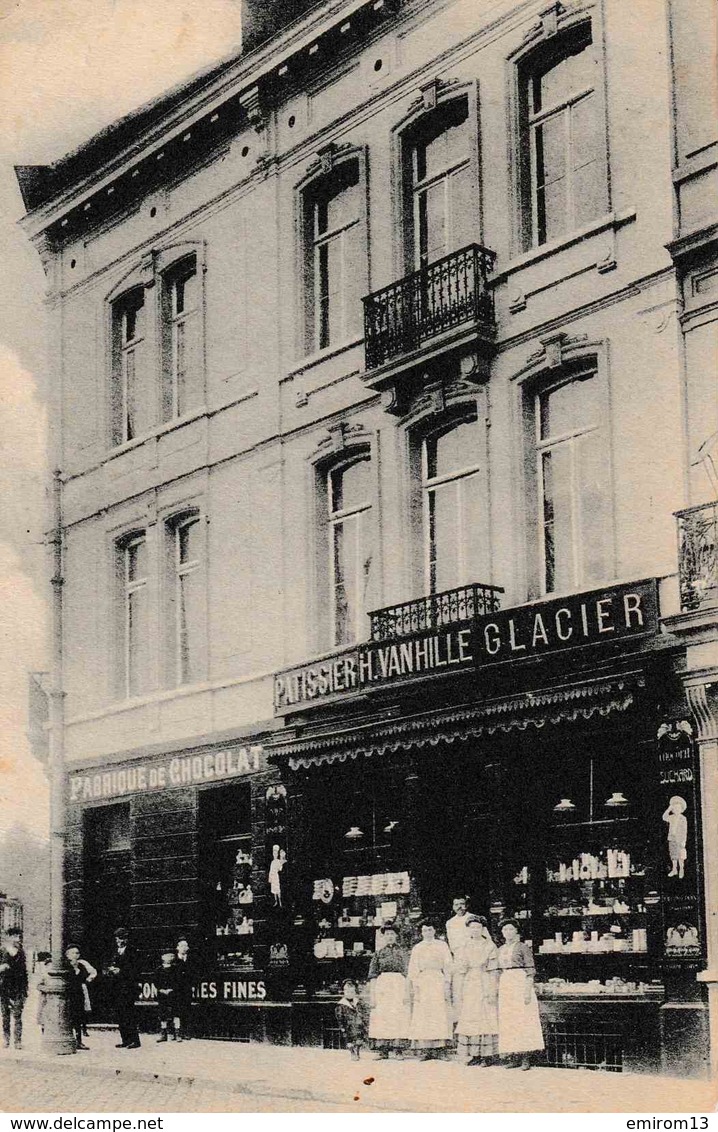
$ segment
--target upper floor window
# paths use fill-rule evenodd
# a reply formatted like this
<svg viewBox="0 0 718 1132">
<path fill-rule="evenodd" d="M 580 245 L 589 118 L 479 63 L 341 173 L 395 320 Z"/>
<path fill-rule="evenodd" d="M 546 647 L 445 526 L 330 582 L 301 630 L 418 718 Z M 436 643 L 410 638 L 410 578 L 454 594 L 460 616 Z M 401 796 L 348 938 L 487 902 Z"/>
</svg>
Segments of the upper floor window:
<svg viewBox="0 0 718 1132">
<path fill-rule="evenodd" d="M 408 265 L 416 269 L 434 262 L 472 242 L 475 234 L 476 197 L 474 182 L 469 106 L 468 98 L 459 98 L 441 104 L 408 130 L 403 143 L 407 255 Z"/>
<path fill-rule="evenodd" d="M 196 244 L 185 244 L 154 253 L 130 273 L 107 298 L 110 325 L 111 373 L 109 394 L 112 443 L 118 445 L 143 438 L 162 424 L 184 417 L 201 407 L 204 400 L 203 285 L 202 255 Z"/>
<path fill-rule="evenodd" d="M 142 533 L 132 536 L 118 545 L 121 591 L 120 627 L 121 647 L 120 655 L 122 692 L 129 698 L 147 692 L 149 669 L 149 629 L 148 552 L 146 536 Z"/>
<path fill-rule="evenodd" d="M 598 58 L 589 23 L 553 36 L 538 52 L 530 55 L 519 70 L 521 135 L 522 197 L 526 226 L 532 245 L 539 245 L 572 231 L 600 215 L 605 209 L 606 190 L 603 153 L 599 127 Z"/>
<path fill-rule="evenodd" d="M 607 442 L 599 379 L 590 372 L 534 394 L 534 413 L 540 556 L 543 593 L 585 589 L 605 581 L 609 568 L 608 510 L 609 506 Z"/>
<path fill-rule="evenodd" d="M 144 291 L 139 287 L 115 302 L 112 309 L 113 353 L 112 361 L 114 398 L 113 411 L 113 435 L 116 443 L 124 443 L 146 432 L 152 423 L 152 405 L 148 398 L 145 367 L 145 314 Z"/>
<path fill-rule="evenodd" d="M 343 343 L 360 332 L 362 312 L 360 299 L 364 289 L 365 276 L 360 178 L 360 163 L 358 159 L 341 162 L 330 172 L 312 182 L 303 192 L 304 240 L 304 264 L 305 348 L 310 352 Z"/>
<path fill-rule="evenodd" d="M 199 339 L 199 287 L 195 256 L 190 256 L 164 274 L 162 291 L 163 311 L 163 420 L 169 420 L 183 416 L 197 407 L 201 402 Z"/>
<path fill-rule="evenodd" d="M 370 462 L 367 456 L 336 466 L 328 472 L 326 485 L 331 617 L 332 623 L 332 645 L 339 645 L 363 639 L 365 633 L 366 597 L 371 561 L 371 548 L 370 515 L 371 501 Z"/>
<path fill-rule="evenodd" d="M 485 452 L 485 422 L 472 415 L 471 419 L 465 419 L 440 432 L 430 434 L 423 439 L 421 450 L 424 547 L 426 582 L 429 592 L 436 593 L 475 581 L 486 581 L 489 575 L 487 486 Z"/>
<path fill-rule="evenodd" d="M 168 525 L 171 541 L 172 569 L 170 602 L 172 615 L 170 628 L 171 632 L 170 662 L 175 684 L 195 683 L 202 675 L 203 639 L 205 619 L 203 614 L 204 592 L 202 581 L 202 535 L 200 517 L 192 514 Z"/>
</svg>

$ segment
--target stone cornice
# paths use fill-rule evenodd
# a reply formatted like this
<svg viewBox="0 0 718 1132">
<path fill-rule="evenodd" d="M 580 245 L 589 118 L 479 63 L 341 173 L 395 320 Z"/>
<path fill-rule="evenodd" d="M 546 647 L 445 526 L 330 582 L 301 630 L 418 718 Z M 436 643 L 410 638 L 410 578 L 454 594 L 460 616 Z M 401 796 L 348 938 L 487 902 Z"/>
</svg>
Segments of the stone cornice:
<svg viewBox="0 0 718 1132">
<path fill-rule="evenodd" d="M 80 209 L 89 211 L 94 207 L 91 199 L 110 192 L 115 182 L 126 176 L 138 176 L 140 163 L 159 158 L 159 152 L 172 144 L 192 140 L 188 132 L 213 124 L 229 111 L 233 116 L 232 128 L 235 132 L 243 126 L 257 126 L 266 112 L 266 104 L 254 90 L 274 87 L 281 96 L 282 77 L 289 75 L 298 60 L 302 66 L 327 66 L 327 53 L 315 48 L 322 39 L 348 27 L 348 37 L 355 27 L 361 32 L 359 16 L 375 24 L 400 8 L 400 0 L 331 0 L 319 10 L 310 11 L 302 20 L 245 58 L 230 59 L 220 74 L 186 100 L 179 91 L 177 104 L 153 126 L 109 161 L 25 216 L 20 222 L 29 238 L 35 240 L 44 232 L 53 229 L 68 220 L 68 215 Z"/>
</svg>

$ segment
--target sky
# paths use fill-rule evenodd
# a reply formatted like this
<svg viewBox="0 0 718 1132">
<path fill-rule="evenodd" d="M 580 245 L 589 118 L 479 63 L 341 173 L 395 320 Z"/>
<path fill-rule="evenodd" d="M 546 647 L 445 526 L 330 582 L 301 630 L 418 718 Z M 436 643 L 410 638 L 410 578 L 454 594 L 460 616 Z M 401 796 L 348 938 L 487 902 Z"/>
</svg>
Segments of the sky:
<svg viewBox="0 0 718 1132">
<path fill-rule="evenodd" d="M 240 41 L 240 0 L 0 0 L 0 261 L 4 266 L 0 297 L 0 835 L 17 822 L 40 836 L 47 833 L 48 795 L 44 770 L 31 754 L 26 736 L 27 673 L 48 668 L 49 588 L 48 551 L 44 543 L 48 512 L 45 391 L 48 374 L 45 334 L 44 277 L 37 254 L 16 223 L 24 211 L 13 170 L 14 164 L 44 164 L 71 150 L 113 120 L 238 49 Z"/>
</svg>

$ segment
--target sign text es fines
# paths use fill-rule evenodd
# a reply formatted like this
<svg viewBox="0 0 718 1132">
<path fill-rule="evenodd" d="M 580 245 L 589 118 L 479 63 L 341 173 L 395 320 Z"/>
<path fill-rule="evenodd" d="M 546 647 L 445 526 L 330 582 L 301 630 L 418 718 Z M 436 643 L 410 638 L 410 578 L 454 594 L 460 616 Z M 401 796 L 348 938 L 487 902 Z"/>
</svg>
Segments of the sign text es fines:
<svg viewBox="0 0 718 1132">
<path fill-rule="evenodd" d="M 469 670 L 521 659 L 532 659 L 581 646 L 598 645 L 657 632 L 657 597 L 655 580 L 651 580 L 533 603 L 479 617 L 470 623 L 465 622 L 383 642 L 367 642 L 322 660 L 275 674 L 274 699 L 276 714 L 387 684 L 455 671 Z"/>
</svg>

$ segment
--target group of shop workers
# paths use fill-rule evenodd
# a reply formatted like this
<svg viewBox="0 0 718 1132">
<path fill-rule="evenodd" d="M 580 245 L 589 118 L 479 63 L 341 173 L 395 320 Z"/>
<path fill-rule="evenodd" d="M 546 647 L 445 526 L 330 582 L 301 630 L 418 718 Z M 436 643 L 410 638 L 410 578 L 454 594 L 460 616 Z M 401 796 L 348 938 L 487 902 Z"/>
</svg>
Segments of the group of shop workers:
<svg viewBox="0 0 718 1132">
<path fill-rule="evenodd" d="M 421 925 L 421 938 L 410 951 L 400 946 L 396 925 L 387 922 L 382 928 L 383 945 L 372 958 L 365 989 L 351 980 L 345 981 L 343 997 L 335 1012 L 352 1057 L 358 1059 L 367 1039 L 380 1058 L 411 1053 L 425 1061 L 442 1055 L 456 1044 L 458 1058 L 469 1065 L 485 1066 L 498 1059 L 511 1066 L 530 1069 L 530 1055 L 545 1048 L 534 987 L 535 970 L 531 945 L 522 941 L 517 920 L 507 918 L 500 923 L 501 942 L 498 946 L 490 934 L 486 918 L 468 913 L 467 899 L 458 896 L 453 902 L 453 915 L 445 924 L 446 940 L 438 937 L 439 924 L 426 919 Z"/>
</svg>

